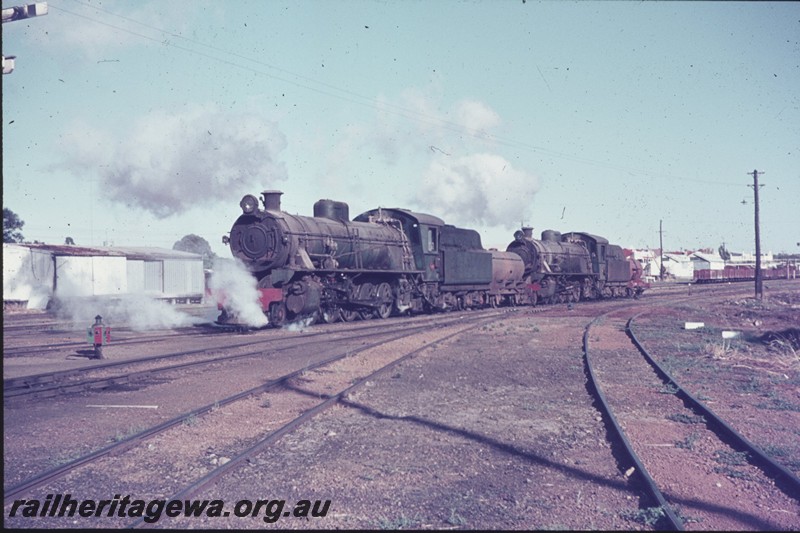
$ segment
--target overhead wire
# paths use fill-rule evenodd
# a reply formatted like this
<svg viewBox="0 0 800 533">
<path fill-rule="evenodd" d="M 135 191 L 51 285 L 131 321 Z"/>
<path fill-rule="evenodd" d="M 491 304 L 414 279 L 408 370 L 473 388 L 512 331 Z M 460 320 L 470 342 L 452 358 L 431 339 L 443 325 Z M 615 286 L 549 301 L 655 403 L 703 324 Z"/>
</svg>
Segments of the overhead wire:
<svg viewBox="0 0 800 533">
<path fill-rule="evenodd" d="M 261 75 L 313 92 L 402 117 L 408 120 L 421 122 L 480 140 L 487 140 L 499 145 L 540 153 L 554 158 L 656 178 L 668 178 L 673 180 L 722 186 L 738 187 L 742 184 L 697 179 L 646 170 L 615 163 L 588 158 L 555 150 L 486 132 L 476 132 L 460 124 L 388 102 L 377 103 L 374 98 L 281 68 L 266 62 L 252 58 L 237 52 L 220 48 L 166 29 L 160 28 L 79 0 L 71 0 L 72 2 L 144 27 L 167 36 L 172 37 L 236 58 L 277 71 L 307 83 L 303 83 L 244 65 L 177 44 L 167 39 L 159 39 L 59 7 L 50 0 L 50 8 L 171 48 L 180 50 Z M 308 83 L 319 85 L 328 90 L 317 88 Z"/>
</svg>

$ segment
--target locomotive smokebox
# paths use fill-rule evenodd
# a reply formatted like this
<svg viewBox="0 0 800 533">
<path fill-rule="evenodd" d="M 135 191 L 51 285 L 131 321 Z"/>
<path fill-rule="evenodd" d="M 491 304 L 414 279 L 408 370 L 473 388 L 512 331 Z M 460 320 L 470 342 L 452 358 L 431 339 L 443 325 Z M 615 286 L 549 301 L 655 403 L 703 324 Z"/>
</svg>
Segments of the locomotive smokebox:
<svg viewBox="0 0 800 533">
<path fill-rule="evenodd" d="M 266 190 L 262 192 L 262 201 L 263 201 L 265 210 L 270 211 L 281 211 L 281 196 L 283 193 L 282 191 L 272 190 Z"/>
</svg>

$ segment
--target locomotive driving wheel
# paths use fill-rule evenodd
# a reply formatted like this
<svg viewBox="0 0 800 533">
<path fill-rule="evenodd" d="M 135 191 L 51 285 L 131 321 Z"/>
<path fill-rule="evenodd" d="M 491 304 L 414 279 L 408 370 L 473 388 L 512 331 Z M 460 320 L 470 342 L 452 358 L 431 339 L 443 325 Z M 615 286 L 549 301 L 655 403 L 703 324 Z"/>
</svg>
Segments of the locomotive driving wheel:
<svg viewBox="0 0 800 533">
<path fill-rule="evenodd" d="M 360 317 L 360 313 L 358 311 L 349 309 L 341 309 L 341 315 L 342 319 L 346 322 L 352 322 L 356 320 L 356 319 Z"/>
<path fill-rule="evenodd" d="M 392 291 L 390 285 L 384 281 L 378 286 L 377 293 L 377 297 L 378 305 L 375 311 L 376 316 L 382 319 L 386 319 L 391 315 L 393 304 Z"/>
<path fill-rule="evenodd" d="M 576 284 L 572 289 L 572 299 L 571 301 L 575 302 L 579 302 L 581 298 L 581 286 Z"/>
<path fill-rule="evenodd" d="M 284 324 L 286 320 L 286 308 L 284 302 L 274 302 L 270 304 L 269 311 L 269 319 L 270 323 L 274 326 L 280 326 Z"/>
<path fill-rule="evenodd" d="M 327 306 L 322 309 L 320 314 L 321 320 L 325 323 L 331 324 L 339 321 L 342 317 L 342 311 L 339 307 L 333 306 Z"/>
</svg>

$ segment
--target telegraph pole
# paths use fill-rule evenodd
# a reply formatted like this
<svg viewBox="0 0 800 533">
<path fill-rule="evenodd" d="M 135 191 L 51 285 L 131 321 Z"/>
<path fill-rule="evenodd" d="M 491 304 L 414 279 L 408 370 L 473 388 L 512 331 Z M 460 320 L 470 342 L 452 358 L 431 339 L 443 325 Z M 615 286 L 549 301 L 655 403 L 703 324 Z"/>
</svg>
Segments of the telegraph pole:
<svg viewBox="0 0 800 533">
<path fill-rule="evenodd" d="M 659 223 L 660 248 L 660 261 L 659 278 L 662 282 L 664 278 L 664 273 L 663 260 L 664 256 L 663 245 L 663 241 L 662 220 L 660 220 Z"/>
<path fill-rule="evenodd" d="M 754 190 L 755 218 L 755 252 L 756 256 L 755 273 L 755 298 L 761 300 L 763 296 L 762 283 L 761 261 L 760 238 L 759 215 L 759 196 L 758 198 L 759 187 L 764 185 L 759 185 L 758 180 L 759 171 L 755 170 L 748 174 L 753 175 L 754 181 L 752 186 Z"/>
</svg>

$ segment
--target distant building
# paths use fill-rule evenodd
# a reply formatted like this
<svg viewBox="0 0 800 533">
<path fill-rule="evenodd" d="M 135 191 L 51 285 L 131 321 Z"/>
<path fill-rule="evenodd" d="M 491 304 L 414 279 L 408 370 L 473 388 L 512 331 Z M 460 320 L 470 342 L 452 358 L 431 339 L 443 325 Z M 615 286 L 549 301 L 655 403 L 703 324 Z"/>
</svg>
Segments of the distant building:
<svg viewBox="0 0 800 533">
<path fill-rule="evenodd" d="M 630 251 L 634 258 L 642 263 L 645 277 L 650 281 L 658 279 L 660 274 L 660 268 L 662 260 L 666 278 L 678 280 L 693 280 L 695 270 L 724 270 L 726 265 L 738 266 L 742 265 L 755 266 L 755 254 L 746 253 L 730 252 L 730 259 L 724 260 L 717 252 L 710 249 L 704 252 L 664 252 L 662 257 L 659 249 L 635 249 Z M 771 252 L 761 254 L 762 268 L 767 269 L 775 266 L 780 263 L 775 261 Z"/>
<path fill-rule="evenodd" d="M 662 257 L 659 249 L 647 249 L 643 250 L 633 250 L 633 257 L 641 262 L 644 270 L 644 274 L 648 281 L 652 281 L 659 278 L 662 260 L 666 278 L 679 280 L 692 279 L 693 275 L 693 267 L 689 255 L 692 252 L 665 252 Z"/>
<path fill-rule="evenodd" d="M 712 253 L 696 252 L 691 255 L 691 260 L 693 267 L 693 271 L 700 270 L 720 270 L 724 269 L 725 261 L 717 252 Z"/>
<path fill-rule="evenodd" d="M 693 279 L 694 265 L 689 254 L 685 253 L 665 252 L 663 255 L 663 262 L 666 273 L 669 277 L 679 280 L 689 280 Z"/>
<path fill-rule="evenodd" d="M 657 250 L 643 249 L 632 249 L 631 252 L 633 259 L 637 260 L 642 264 L 644 280 L 648 281 L 652 281 L 658 277 L 659 267 L 657 252 Z"/>
<path fill-rule="evenodd" d="M 730 252 L 730 258 L 727 262 L 727 264 L 732 264 L 755 265 L 756 260 L 755 259 L 757 255 L 749 253 L 744 253 Z M 765 267 L 770 266 L 775 264 L 772 252 L 761 253 L 761 264 Z"/>
<path fill-rule="evenodd" d="M 205 290 L 205 281 L 202 256 L 186 252 L 156 248 L 122 247 L 95 248 L 66 245 L 26 244 L 11 244 L 3 243 L 3 305 L 14 304 L 34 309 L 44 309 L 55 294 L 61 297 L 116 297 L 132 294 L 144 294 L 154 298 L 174 302 L 202 302 Z"/>
</svg>

